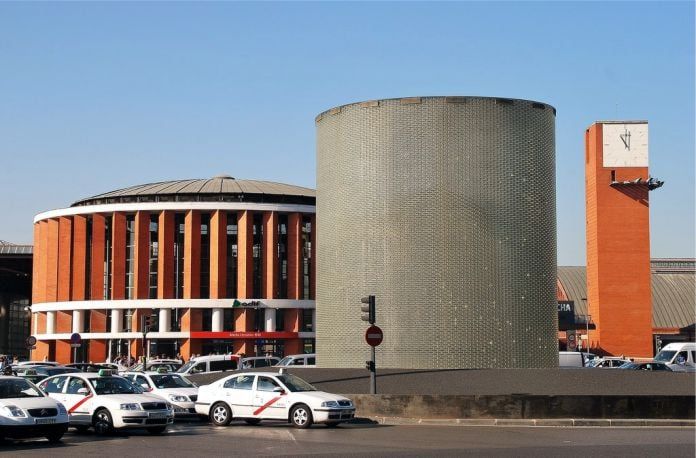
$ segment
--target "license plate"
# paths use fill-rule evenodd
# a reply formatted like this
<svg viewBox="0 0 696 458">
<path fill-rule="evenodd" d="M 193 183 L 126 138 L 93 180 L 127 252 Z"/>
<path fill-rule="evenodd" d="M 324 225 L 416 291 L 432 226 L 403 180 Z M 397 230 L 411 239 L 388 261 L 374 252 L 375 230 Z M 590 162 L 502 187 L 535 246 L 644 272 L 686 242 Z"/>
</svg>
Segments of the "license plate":
<svg viewBox="0 0 696 458">
<path fill-rule="evenodd" d="M 56 422 L 57 421 L 53 418 L 39 418 L 35 419 L 35 421 L 36 424 L 55 424 Z"/>
<path fill-rule="evenodd" d="M 149 418 L 156 419 L 162 419 L 167 417 L 166 413 L 149 413 Z"/>
</svg>

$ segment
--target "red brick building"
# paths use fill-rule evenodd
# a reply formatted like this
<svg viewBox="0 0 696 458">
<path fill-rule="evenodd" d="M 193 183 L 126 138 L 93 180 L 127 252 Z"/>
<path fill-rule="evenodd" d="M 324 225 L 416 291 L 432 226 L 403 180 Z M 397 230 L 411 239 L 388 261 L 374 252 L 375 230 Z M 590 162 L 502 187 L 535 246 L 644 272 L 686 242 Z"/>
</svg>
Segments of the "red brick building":
<svg viewBox="0 0 696 458">
<path fill-rule="evenodd" d="M 653 356 L 649 214 L 649 191 L 662 185 L 648 175 L 648 121 L 598 121 L 588 128 L 585 135 L 587 271 L 587 299 L 589 311 L 596 328 L 589 333 L 590 347 L 601 353 L 617 355 L 622 354 L 646 357 Z"/>
<path fill-rule="evenodd" d="M 159 323 L 150 336 L 150 354 L 174 356 L 179 353 L 187 359 L 193 354 L 226 353 L 264 354 L 270 352 L 278 355 L 314 352 L 314 311 L 316 227 L 315 214 L 315 190 L 265 181 L 236 180 L 226 175 L 210 179 L 174 181 L 135 186 L 84 199 L 67 208 L 45 212 L 35 217 L 32 305 L 32 334 L 39 340 L 31 358 L 68 362 L 74 359 L 103 361 L 121 354 L 142 355 L 142 316 L 155 316 Z M 74 357 L 69 340 L 72 333 L 80 333 L 84 343 Z"/>
</svg>

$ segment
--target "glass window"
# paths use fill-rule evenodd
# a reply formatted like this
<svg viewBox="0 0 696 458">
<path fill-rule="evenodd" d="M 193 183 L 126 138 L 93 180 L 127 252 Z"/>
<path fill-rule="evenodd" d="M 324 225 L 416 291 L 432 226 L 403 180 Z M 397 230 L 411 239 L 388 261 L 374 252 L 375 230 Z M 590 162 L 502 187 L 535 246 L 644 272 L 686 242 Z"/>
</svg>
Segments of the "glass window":
<svg viewBox="0 0 696 458">
<path fill-rule="evenodd" d="M 62 393 L 64 387 L 68 377 L 62 376 L 60 377 L 56 377 L 45 381 L 40 384 L 42 390 L 47 393 Z"/>
<path fill-rule="evenodd" d="M 179 299 L 183 298 L 184 282 L 184 253 L 185 219 L 185 214 L 176 213 L 175 216 L 175 226 L 176 230 L 175 235 L 174 253 L 175 265 L 175 298 Z"/>
<path fill-rule="evenodd" d="M 278 244 L 277 248 L 278 264 L 278 287 L 277 298 L 283 299 L 288 297 L 288 273 L 287 269 L 288 265 L 288 255 L 287 251 L 288 235 L 288 214 L 280 214 L 278 218 Z"/>
<path fill-rule="evenodd" d="M 216 371 L 237 370 L 237 360 L 219 360 L 217 361 L 210 361 L 210 371 Z"/>
<path fill-rule="evenodd" d="M 146 377 L 140 375 L 135 377 L 135 383 L 143 388 L 149 389 L 151 386 L 149 382 Z"/>
<path fill-rule="evenodd" d="M 302 223 L 302 241 L 303 247 L 302 251 L 303 259 L 302 272 L 303 278 L 302 299 L 310 299 L 311 267 L 312 260 L 311 257 L 311 235 L 312 231 L 311 216 L 304 216 Z"/>
<path fill-rule="evenodd" d="M 296 376 L 289 374 L 284 374 L 276 377 L 287 387 L 289 391 L 293 392 L 312 391 L 317 391 L 313 386 L 302 379 Z"/>
<path fill-rule="evenodd" d="M 285 310 L 283 309 L 276 309 L 275 316 L 276 314 L 276 322 L 275 320 L 276 327 L 275 331 L 283 331 L 285 328 Z"/>
<path fill-rule="evenodd" d="M 260 376 L 257 382 L 257 391 L 267 391 L 272 392 L 276 388 L 280 388 L 280 385 L 273 379 L 268 377 Z"/>
<path fill-rule="evenodd" d="M 253 385 L 254 375 L 240 375 L 230 379 L 225 382 L 224 387 L 230 389 L 251 390 Z"/>
<path fill-rule="evenodd" d="M 0 380 L 0 399 L 24 398 L 31 397 L 43 397 L 43 394 L 36 389 L 35 386 L 26 380 L 22 379 L 6 379 L 4 380 Z"/>
<path fill-rule="evenodd" d="M 83 388 L 90 392 L 86 382 L 82 378 L 71 377 L 68 383 L 66 393 L 69 394 L 81 394 L 77 392 Z"/>
<path fill-rule="evenodd" d="M 307 365 L 316 365 L 316 358 L 314 357 L 308 357 L 307 360 Z"/>
<path fill-rule="evenodd" d="M 261 289 L 262 283 L 263 245 L 263 216 L 260 212 L 253 215 L 253 234 L 252 257 L 253 271 L 252 269 L 253 287 L 253 298 L 262 298 L 262 293 Z"/>
<path fill-rule="evenodd" d="M 135 219 L 134 215 L 126 215 L 126 263 L 125 296 L 126 299 L 134 299 L 134 269 L 135 261 L 134 257 L 135 241 Z M 130 331 L 130 324 L 127 328 L 124 323 L 123 329 L 126 331 Z"/>
<path fill-rule="evenodd" d="M 313 332 L 313 309 L 301 309 L 302 319 L 302 323 L 301 332 Z"/>
<path fill-rule="evenodd" d="M 226 233 L 227 237 L 226 242 L 226 254 L 227 258 L 226 269 L 226 298 L 235 298 L 237 294 L 237 270 L 238 234 L 237 212 L 231 212 L 227 214 L 227 222 Z"/>
<path fill-rule="evenodd" d="M 234 331 L 235 325 L 234 315 L 234 311 L 231 307 L 223 310 L 223 331 L 227 331 L 229 332 Z"/>
<path fill-rule="evenodd" d="M 201 232 L 200 245 L 201 249 L 200 253 L 200 298 L 207 299 L 210 297 L 210 221 L 210 214 L 201 214 L 200 219 L 200 234 Z"/>
<path fill-rule="evenodd" d="M 149 246 L 149 299 L 157 299 L 158 267 L 158 257 L 159 253 L 158 238 L 158 214 L 151 214 L 150 217 L 149 233 L 150 237 Z"/>
<path fill-rule="evenodd" d="M 165 375 L 152 375 L 151 377 L 153 382 L 159 389 L 176 388 L 187 388 L 196 387 L 190 382 L 181 376 L 174 374 L 167 374 Z"/>
</svg>

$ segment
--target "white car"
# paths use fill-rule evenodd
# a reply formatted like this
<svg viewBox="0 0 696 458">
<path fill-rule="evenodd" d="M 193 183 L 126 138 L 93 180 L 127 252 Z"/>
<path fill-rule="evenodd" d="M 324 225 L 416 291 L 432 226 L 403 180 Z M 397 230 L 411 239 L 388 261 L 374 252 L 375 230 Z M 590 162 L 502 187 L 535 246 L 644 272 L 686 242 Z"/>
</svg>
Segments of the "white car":
<svg viewBox="0 0 696 458">
<path fill-rule="evenodd" d="M 198 387 L 185 378 L 178 374 L 173 373 L 151 372 L 144 373 L 140 372 L 127 372 L 122 375 L 141 387 L 147 392 L 170 402 L 174 407 L 175 417 L 197 416 L 195 409 L 194 403 L 197 399 Z"/>
<path fill-rule="evenodd" d="M 226 377 L 211 384 L 199 387 L 198 399 L 195 404 L 197 413 L 209 417 L 214 424 L 220 426 L 227 425 L 233 419 L 243 419 L 250 424 L 257 424 L 262 420 L 280 420 L 292 423 L 296 428 L 308 428 L 314 423 L 323 423 L 333 427 L 344 421 L 354 418 L 355 409 L 351 400 L 341 396 L 319 391 L 301 378 L 287 373 L 258 372 L 247 372 Z"/>
<path fill-rule="evenodd" d="M 59 442 L 68 427 L 68 413 L 63 405 L 47 396 L 32 383 L 20 377 L 8 376 L 0 376 L 0 441 L 6 437 L 16 438 L 45 437 L 51 442 Z"/>
<path fill-rule="evenodd" d="M 169 424 L 173 422 L 174 414 L 171 404 L 154 395 L 145 393 L 131 382 L 122 377 L 113 375 L 111 371 L 102 370 L 98 373 L 76 373 L 52 376 L 42 381 L 39 385 L 41 389 L 54 399 L 60 401 L 67 407 L 71 426 L 76 427 L 80 431 L 86 431 L 91 425 L 97 434 L 105 434 L 114 429 L 143 428 L 152 434 L 158 434 L 164 432 Z"/>
</svg>

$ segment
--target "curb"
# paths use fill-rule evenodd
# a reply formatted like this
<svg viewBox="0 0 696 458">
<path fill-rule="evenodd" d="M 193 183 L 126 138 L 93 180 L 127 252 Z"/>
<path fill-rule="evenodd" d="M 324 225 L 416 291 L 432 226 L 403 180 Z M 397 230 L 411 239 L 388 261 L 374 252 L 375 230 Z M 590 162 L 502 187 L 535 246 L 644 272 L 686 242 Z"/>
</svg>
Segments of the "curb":
<svg viewBox="0 0 696 458">
<path fill-rule="evenodd" d="M 417 425 L 440 426 L 484 426 L 523 427 L 696 427 L 696 420 L 664 419 L 547 419 L 437 419 L 415 418 L 381 417 L 372 417 L 376 423 L 384 425 Z"/>
</svg>

